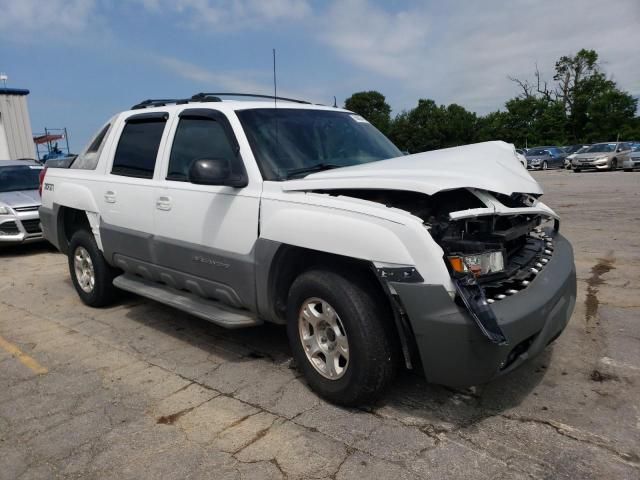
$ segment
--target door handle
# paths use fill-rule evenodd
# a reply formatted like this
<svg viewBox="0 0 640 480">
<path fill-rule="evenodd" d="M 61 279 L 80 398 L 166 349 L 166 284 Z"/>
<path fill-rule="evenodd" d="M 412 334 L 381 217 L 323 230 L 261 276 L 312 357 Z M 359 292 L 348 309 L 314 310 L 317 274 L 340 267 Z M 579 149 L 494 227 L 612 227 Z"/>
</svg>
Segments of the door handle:
<svg viewBox="0 0 640 480">
<path fill-rule="evenodd" d="M 156 208 L 160 210 L 167 211 L 171 210 L 171 198 L 167 196 L 160 196 L 156 201 Z"/>
<path fill-rule="evenodd" d="M 115 192 L 111 191 L 107 191 L 104 195 L 104 199 L 106 203 L 116 203 L 116 197 Z"/>
</svg>

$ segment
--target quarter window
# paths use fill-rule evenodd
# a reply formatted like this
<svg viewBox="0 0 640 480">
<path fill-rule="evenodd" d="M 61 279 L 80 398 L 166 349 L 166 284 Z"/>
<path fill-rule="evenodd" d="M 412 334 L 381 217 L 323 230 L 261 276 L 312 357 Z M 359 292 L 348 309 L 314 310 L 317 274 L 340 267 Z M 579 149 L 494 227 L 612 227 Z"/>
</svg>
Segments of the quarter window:
<svg viewBox="0 0 640 480">
<path fill-rule="evenodd" d="M 111 127 L 111 123 L 107 123 L 98 133 L 84 152 L 77 157 L 69 167 L 73 169 L 85 169 L 92 170 L 96 168 L 104 143 L 106 137 Z"/>
<path fill-rule="evenodd" d="M 143 178 L 152 178 L 160 143 L 166 122 L 166 116 L 128 120 L 123 130 L 116 151 L 111 174 Z"/>
<path fill-rule="evenodd" d="M 182 117 L 177 128 L 170 156 L 167 179 L 177 181 L 187 181 L 189 168 L 196 159 L 227 159 L 234 170 L 237 162 L 235 153 L 222 125 L 214 119 L 205 117 Z"/>
</svg>

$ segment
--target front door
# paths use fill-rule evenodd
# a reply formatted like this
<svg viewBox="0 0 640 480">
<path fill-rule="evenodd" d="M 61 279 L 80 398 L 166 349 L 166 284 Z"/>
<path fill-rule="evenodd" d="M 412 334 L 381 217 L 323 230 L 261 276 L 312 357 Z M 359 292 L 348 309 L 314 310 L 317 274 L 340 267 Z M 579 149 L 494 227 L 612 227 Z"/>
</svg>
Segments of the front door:
<svg viewBox="0 0 640 480">
<path fill-rule="evenodd" d="M 155 235 L 153 244 L 158 263 L 164 268 L 163 281 L 176 288 L 185 289 L 204 297 L 216 299 L 235 307 L 252 308 L 255 302 L 253 249 L 257 239 L 260 192 L 260 185 L 250 181 L 248 186 L 241 188 L 192 184 L 188 177 L 189 168 L 196 159 L 228 159 L 232 169 L 244 169 L 236 138 L 226 116 L 218 110 L 194 108 L 183 110 L 180 114 L 162 175 L 154 194 Z"/>
</svg>

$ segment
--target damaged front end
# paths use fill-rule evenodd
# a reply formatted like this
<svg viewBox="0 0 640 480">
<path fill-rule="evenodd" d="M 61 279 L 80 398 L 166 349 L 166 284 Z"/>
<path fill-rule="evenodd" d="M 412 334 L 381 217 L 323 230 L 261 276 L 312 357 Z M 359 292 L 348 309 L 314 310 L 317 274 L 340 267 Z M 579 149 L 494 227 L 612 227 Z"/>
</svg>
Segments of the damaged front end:
<svg viewBox="0 0 640 480">
<path fill-rule="evenodd" d="M 519 194 L 508 196 L 483 192 L 480 198 L 488 199 L 491 195 L 491 206 L 484 212 L 476 211 L 471 215 L 463 211 L 451 212 L 448 220 L 440 219 L 433 224 L 430 229 L 432 236 L 445 252 L 445 260 L 455 284 L 459 299 L 467 309 L 483 334 L 492 342 L 501 345 L 508 345 L 508 339 L 499 326 L 491 305 L 525 289 L 550 260 L 553 253 L 553 241 L 543 229 L 543 223 L 553 219 L 556 231 L 560 224 L 546 212 L 534 209 L 538 200 L 527 195 Z M 502 208 L 495 208 L 499 203 Z"/>
<path fill-rule="evenodd" d="M 500 326 L 492 305 L 525 289 L 545 267 L 552 257 L 554 249 L 551 230 L 559 230 L 559 221 L 554 212 L 532 195 L 519 193 L 509 195 L 466 188 L 426 195 L 417 192 L 369 190 L 340 191 L 330 193 L 365 199 L 404 210 L 420 218 L 436 243 L 443 249 L 445 262 L 456 289 L 456 302 L 468 312 L 482 334 L 491 342 L 498 345 L 508 345 L 510 340 Z"/>
</svg>

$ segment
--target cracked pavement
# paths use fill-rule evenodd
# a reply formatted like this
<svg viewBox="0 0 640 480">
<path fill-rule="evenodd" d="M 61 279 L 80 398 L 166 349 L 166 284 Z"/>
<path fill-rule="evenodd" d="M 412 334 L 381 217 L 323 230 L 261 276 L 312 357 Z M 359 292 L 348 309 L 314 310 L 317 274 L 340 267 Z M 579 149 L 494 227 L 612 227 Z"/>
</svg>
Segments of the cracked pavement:
<svg viewBox="0 0 640 480">
<path fill-rule="evenodd" d="M 228 331 L 165 306 L 127 294 L 117 307 L 93 310 L 81 304 L 70 282 L 65 257 L 42 244 L 0 250 L 0 336 L 44 368 L 39 375 L 5 349 L 0 348 L 0 479 L 103 478 L 327 479 L 502 478 L 597 478 L 640 479 L 640 287 L 640 173 L 581 173 L 550 171 L 534 174 L 545 186 L 545 201 L 562 216 L 561 230 L 574 244 L 579 282 L 577 306 L 566 332 L 544 353 L 511 374 L 486 385 L 456 390 L 428 384 L 419 376 L 404 372 L 381 402 L 355 410 L 335 407 L 317 398 L 290 364 L 285 328 L 270 325 L 239 331 Z"/>
</svg>

